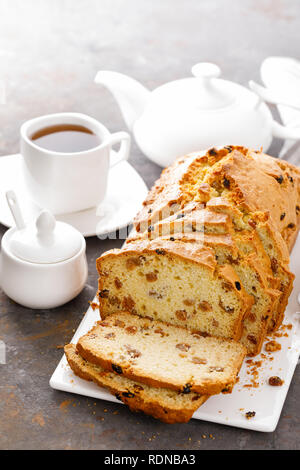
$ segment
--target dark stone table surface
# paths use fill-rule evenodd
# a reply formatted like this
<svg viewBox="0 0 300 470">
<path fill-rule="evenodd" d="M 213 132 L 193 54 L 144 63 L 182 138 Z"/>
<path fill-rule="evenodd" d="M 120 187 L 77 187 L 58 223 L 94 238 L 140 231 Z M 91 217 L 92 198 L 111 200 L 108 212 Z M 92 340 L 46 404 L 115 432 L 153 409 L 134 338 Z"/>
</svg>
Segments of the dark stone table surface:
<svg viewBox="0 0 300 470">
<path fill-rule="evenodd" d="M 0 156 L 19 151 L 19 127 L 25 120 L 43 114 L 62 111 L 74 111 L 86 113 L 105 123 L 111 131 L 126 129 L 118 108 L 109 92 L 94 85 L 93 79 L 98 69 L 110 69 L 126 73 L 138 79 L 151 89 L 167 81 L 188 76 L 192 65 L 200 61 L 211 61 L 219 64 L 225 77 L 246 85 L 249 79 L 259 80 L 259 68 L 263 58 L 272 55 L 300 56 L 300 0 L 151 0 L 48 0 L 32 1 L 1 0 L 0 5 L 0 82 L 5 88 L 5 103 L 0 104 Z M 299 367 L 295 374 L 276 431 L 272 433 L 260 433 L 194 420 L 184 425 L 165 425 L 151 418 L 130 413 L 124 406 L 51 390 L 49 379 L 62 355 L 61 346 L 70 340 L 96 291 L 97 279 L 95 261 L 102 251 L 121 245 L 121 240 L 101 240 L 95 237 L 87 239 L 89 278 L 85 289 L 75 300 L 60 308 L 48 311 L 34 311 L 22 307 L 9 300 L 0 289 L 0 339 L 6 343 L 7 363 L 0 366 L 0 449 L 273 449 L 299 449 L 299 408 L 300 380 Z M 134 143 L 130 160 L 150 187 L 159 174 L 161 169 L 145 158 Z M 282 143 L 274 140 L 270 153 L 277 154 Z M 0 236 L 7 230 L 0 225 Z"/>
</svg>

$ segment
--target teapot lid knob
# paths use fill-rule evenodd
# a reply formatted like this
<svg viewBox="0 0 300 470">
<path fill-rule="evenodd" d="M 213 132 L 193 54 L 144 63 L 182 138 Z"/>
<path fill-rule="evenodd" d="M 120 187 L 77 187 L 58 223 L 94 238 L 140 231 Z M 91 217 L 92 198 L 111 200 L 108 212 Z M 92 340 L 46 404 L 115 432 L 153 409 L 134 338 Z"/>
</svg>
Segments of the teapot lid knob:
<svg viewBox="0 0 300 470">
<path fill-rule="evenodd" d="M 191 70 L 192 73 L 195 77 L 200 78 L 208 79 L 213 78 L 217 78 L 221 75 L 221 71 L 220 67 L 215 64 L 207 62 L 201 62 L 203 63 L 198 63 L 193 66 Z"/>
<path fill-rule="evenodd" d="M 221 73 L 220 67 L 213 63 L 205 62 L 194 64 L 191 70 L 195 78 L 191 79 L 195 81 L 197 91 L 195 95 L 194 102 L 198 109 L 207 110 L 215 110 L 232 105 L 235 100 L 235 84 L 224 80 L 218 79 Z"/>
</svg>

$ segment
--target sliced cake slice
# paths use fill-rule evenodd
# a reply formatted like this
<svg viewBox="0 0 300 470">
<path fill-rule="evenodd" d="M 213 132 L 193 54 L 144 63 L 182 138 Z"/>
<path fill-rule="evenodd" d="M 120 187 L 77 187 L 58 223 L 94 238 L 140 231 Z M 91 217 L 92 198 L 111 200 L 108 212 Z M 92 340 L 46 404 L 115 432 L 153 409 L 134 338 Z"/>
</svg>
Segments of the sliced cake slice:
<svg viewBox="0 0 300 470">
<path fill-rule="evenodd" d="M 74 344 L 67 344 L 64 349 L 68 363 L 75 374 L 81 378 L 95 383 L 99 386 L 107 389 L 118 399 L 128 406 L 131 411 L 143 412 L 166 423 L 175 423 L 188 422 L 194 413 L 205 401 L 209 397 L 195 393 L 186 394 L 165 388 L 156 388 L 133 381 L 115 373 L 104 370 L 101 366 L 90 363 L 80 356 Z"/>
<path fill-rule="evenodd" d="M 252 238 L 246 235 L 242 238 L 242 232 L 238 232 L 237 243 L 234 236 L 218 234 L 201 234 L 196 232 L 183 234 L 179 233 L 173 235 L 174 243 L 178 243 L 178 240 L 185 240 L 185 243 L 201 244 L 206 245 L 213 249 L 218 263 L 222 266 L 230 262 L 237 275 L 240 280 L 241 285 L 245 290 L 254 300 L 248 314 L 243 321 L 242 333 L 240 341 L 246 346 L 248 355 L 255 355 L 259 353 L 266 335 L 274 311 L 278 311 L 278 302 L 282 293 L 272 287 L 276 280 L 272 278 L 272 273 L 268 266 L 264 266 L 264 257 L 261 259 L 258 246 L 253 245 Z M 232 285 L 223 283 L 223 288 L 228 290 L 232 289 Z M 161 237 L 159 242 L 163 243 L 167 238 Z"/>
<path fill-rule="evenodd" d="M 241 213 L 237 207 L 232 204 L 224 197 L 218 197 L 210 200 L 207 206 L 212 210 L 230 215 L 233 221 L 235 228 L 235 238 L 237 241 L 240 234 L 245 240 L 247 231 L 253 235 L 253 240 L 256 245 L 261 261 L 263 257 L 261 248 L 265 251 L 264 263 L 267 263 L 272 276 L 279 282 L 275 287 L 281 291 L 281 297 L 278 303 L 278 308 L 274 310 L 268 328 L 270 332 L 278 328 L 282 322 L 285 310 L 293 285 L 294 276 L 289 269 L 289 253 L 285 242 L 280 234 L 275 227 L 267 213 L 255 212 L 250 215 Z"/>
<path fill-rule="evenodd" d="M 181 190 L 181 180 L 185 179 L 186 175 L 189 171 L 190 166 L 195 160 L 195 155 L 189 155 L 178 159 L 170 166 L 163 170 L 159 179 L 158 179 L 150 190 L 144 202 L 142 208 L 134 220 L 134 227 L 137 232 L 143 232 L 147 230 L 148 226 L 153 224 L 180 211 L 183 206 L 188 202 L 192 202 L 192 197 L 187 201 Z"/>
<path fill-rule="evenodd" d="M 247 315 L 254 300 L 252 296 L 248 295 L 242 285 L 233 267 L 228 264 L 218 266 L 213 249 L 200 244 L 177 241 L 156 239 L 152 241 L 143 240 L 126 245 L 122 250 L 116 249 L 105 253 L 97 261 L 97 267 L 99 274 L 99 303 L 102 318 L 118 310 L 125 310 L 143 316 L 163 321 L 207 334 L 238 340 L 241 335 L 243 318 Z"/>
<path fill-rule="evenodd" d="M 212 337 L 205 337 L 191 332 L 184 328 L 178 327 L 125 312 L 119 312 L 109 316 L 104 320 L 100 322 L 78 341 L 77 350 L 84 359 L 122 376 L 156 387 L 164 387 L 179 391 L 185 394 L 192 392 L 208 395 L 216 394 L 223 391 L 230 392 L 236 381 L 239 370 L 246 353 L 245 347 L 238 342 Z"/>
<path fill-rule="evenodd" d="M 286 304 L 284 299 L 287 291 L 289 295 L 289 288 L 283 293 L 276 289 L 282 288 L 279 278 L 274 276 L 271 267 L 271 262 L 256 231 L 253 227 L 248 230 L 235 229 L 231 221 L 231 217 L 235 219 L 243 217 L 240 211 L 225 199 L 220 197 L 208 202 L 207 207 L 213 207 L 192 211 L 187 214 L 179 213 L 149 227 L 147 232 L 140 234 L 140 238 L 147 239 L 159 238 L 163 241 L 168 237 L 177 240 L 209 246 L 214 249 L 218 264 L 222 265 L 227 263 L 231 263 L 247 293 L 253 296 L 254 300 L 250 315 L 245 319 L 242 337 L 242 341 L 246 346 L 249 354 L 254 355 L 259 352 L 268 329 L 272 329 L 281 317 Z M 280 271 L 280 263 L 276 271 Z"/>
</svg>

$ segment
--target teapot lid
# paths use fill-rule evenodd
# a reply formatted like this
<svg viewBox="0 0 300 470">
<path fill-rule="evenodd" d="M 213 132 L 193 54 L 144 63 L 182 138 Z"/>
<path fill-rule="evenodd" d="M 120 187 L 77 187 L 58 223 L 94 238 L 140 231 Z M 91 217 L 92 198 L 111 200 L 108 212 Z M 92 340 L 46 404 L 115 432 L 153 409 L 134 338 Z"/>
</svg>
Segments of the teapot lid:
<svg viewBox="0 0 300 470">
<path fill-rule="evenodd" d="M 217 110 L 231 107 L 234 103 L 239 102 L 252 93 L 244 87 L 236 83 L 218 78 L 222 72 L 217 65 L 212 63 L 203 62 L 193 66 L 191 70 L 194 77 L 177 80 L 166 84 L 154 90 L 153 94 L 154 102 L 160 105 L 160 109 L 171 109 L 180 105 L 181 108 L 194 108 L 202 111 Z"/>
<path fill-rule="evenodd" d="M 197 80 L 197 85 L 198 89 L 196 98 L 197 106 L 202 108 L 200 109 L 215 109 L 227 107 L 235 101 L 235 96 L 231 87 L 224 86 L 223 80 L 217 80 L 221 74 L 221 70 L 216 64 L 203 62 L 195 65 L 191 68 L 192 73 Z"/>
<path fill-rule="evenodd" d="M 82 235 L 75 228 L 68 224 L 56 221 L 54 216 L 48 210 L 43 210 L 37 218 L 35 222 L 15 231 L 10 238 L 10 248 L 12 253 L 23 260 L 34 263 L 44 264 L 57 263 L 68 259 L 74 256 L 79 252 L 82 245 Z"/>
</svg>

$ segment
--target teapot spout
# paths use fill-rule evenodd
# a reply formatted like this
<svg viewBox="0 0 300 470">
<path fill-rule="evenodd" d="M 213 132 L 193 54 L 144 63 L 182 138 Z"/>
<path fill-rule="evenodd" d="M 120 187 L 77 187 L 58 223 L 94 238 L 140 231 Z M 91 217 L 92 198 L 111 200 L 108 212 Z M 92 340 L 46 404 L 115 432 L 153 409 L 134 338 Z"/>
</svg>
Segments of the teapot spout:
<svg viewBox="0 0 300 470">
<path fill-rule="evenodd" d="M 110 71 L 99 71 L 95 78 L 95 83 L 104 85 L 112 93 L 120 107 L 123 117 L 129 129 L 132 130 L 134 122 L 135 122 L 143 112 L 151 92 L 137 81 L 121 73 Z"/>
</svg>

